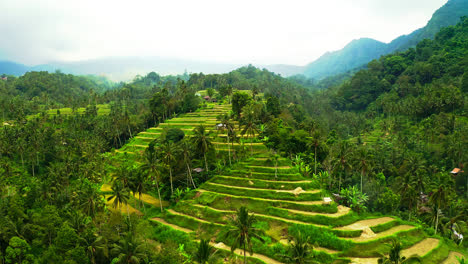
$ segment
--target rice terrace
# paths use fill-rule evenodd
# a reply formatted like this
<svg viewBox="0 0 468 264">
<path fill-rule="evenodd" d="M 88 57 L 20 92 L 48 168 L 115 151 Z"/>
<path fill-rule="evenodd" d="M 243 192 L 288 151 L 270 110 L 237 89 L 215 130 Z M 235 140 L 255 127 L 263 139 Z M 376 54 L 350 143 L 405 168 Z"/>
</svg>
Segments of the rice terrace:
<svg viewBox="0 0 468 264">
<path fill-rule="evenodd" d="M 417 264 L 467 264 L 468 256 L 468 0 L 357 1 L 265 1 L 201 1 L 175 0 L 101 1 L 17 0 L 0 2 L 0 26 L 3 38 L 0 44 L 0 264 Z"/>
</svg>

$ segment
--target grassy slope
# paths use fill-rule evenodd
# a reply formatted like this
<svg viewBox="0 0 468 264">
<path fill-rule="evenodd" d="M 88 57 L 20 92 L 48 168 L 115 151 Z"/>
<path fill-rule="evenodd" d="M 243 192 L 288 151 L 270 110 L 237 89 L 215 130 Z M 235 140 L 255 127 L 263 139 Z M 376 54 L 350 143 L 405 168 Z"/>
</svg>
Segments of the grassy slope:
<svg viewBox="0 0 468 264">
<path fill-rule="evenodd" d="M 344 262 L 366 263 L 376 261 L 378 256 L 388 253 L 387 243 L 393 238 L 399 237 L 408 252 L 418 252 L 426 263 L 438 263 L 448 257 L 450 251 L 454 250 L 453 245 L 447 245 L 441 240 L 427 240 L 427 236 L 418 225 L 404 223 L 396 218 L 392 219 L 371 215 L 361 216 L 335 204 L 323 205 L 320 201 L 322 193 L 311 179 L 304 179 L 291 165 L 291 161 L 280 158 L 277 169 L 265 146 L 256 143 L 253 147 L 254 157 L 234 165 L 223 172 L 223 176 L 216 176 L 208 182 L 200 187 L 200 191 L 194 190 L 175 206 L 161 214 L 156 209 L 157 203 L 144 203 L 149 206 L 144 217 L 151 218 L 155 222 L 180 230 L 176 232 L 190 232 L 191 239 L 208 238 L 229 245 L 230 241 L 223 237 L 229 217 L 239 206 L 245 206 L 258 217 L 257 227 L 265 231 L 265 244 L 254 240 L 254 250 L 257 254 L 249 261 L 256 263 L 280 261 L 279 254 L 284 254 L 289 233 L 304 227 L 314 238 L 315 246 L 319 249 L 317 257 L 321 263 Z M 162 127 L 181 127 L 189 136 L 191 131 L 197 124 L 205 124 L 209 127 L 216 123 L 214 119 L 217 115 L 228 111 L 231 106 L 209 104 L 207 109 L 187 114 L 167 121 L 158 128 L 152 128 L 139 134 L 120 150 L 116 150 L 114 158 L 123 157 L 138 160 L 145 147 L 162 132 Z M 219 151 L 227 151 L 227 145 L 224 138 L 218 136 L 216 147 Z M 283 191 L 292 190 L 299 187 L 308 192 L 297 195 Z M 418 248 L 422 241 L 433 241 L 423 250 Z M 375 234 L 366 237 L 367 232 L 361 230 L 368 226 Z M 244 146 L 250 155 L 250 139 Z M 375 219 L 370 221 L 361 221 L 366 219 Z M 377 135 L 365 138 L 368 140 Z M 105 184 L 103 191 L 108 188 Z"/>
</svg>

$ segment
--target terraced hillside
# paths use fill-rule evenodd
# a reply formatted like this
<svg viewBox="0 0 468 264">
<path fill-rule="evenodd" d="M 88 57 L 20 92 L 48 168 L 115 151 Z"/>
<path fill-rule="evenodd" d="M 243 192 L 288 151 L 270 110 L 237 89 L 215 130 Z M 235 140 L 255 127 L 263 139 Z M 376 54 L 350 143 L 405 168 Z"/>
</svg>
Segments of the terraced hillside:
<svg viewBox="0 0 468 264">
<path fill-rule="evenodd" d="M 326 205 L 322 198 L 329 195 L 326 191 L 320 190 L 313 180 L 304 178 L 291 164 L 290 160 L 282 158 L 275 161 L 270 152 L 262 143 L 253 143 L 251 147 L 247 139 L 246 148 L 252 147 L 253 155 L 249 158 L 237 163 L 211 179 L 173 206 L 166 209 L 160 216 L 151 218 L 154 222 L 189 234 L 195 240 L 208 237 L 218 249 L 229 250 L 231 242 L 224 237 L 229 217 L 241 206 L 247 207 L 258 219 L 257 227 L 265 231 L 265 243 L 254 241 L 254 255 L 249 259 L 253 263 L 282 263 L 280 255 L 284 255 L 290 236 L 298 232 L 310 235 L 312 242 L 317 253 L 316 258 L 322 263 L 377 263 L 378 257 L 389 252 L 387 243 L 396 237 L 402 242 L 405 256 L 417 255 L 421 257 L 424 263 L 442 263 L 458 253 L 452 252 L 446 244 L 438 239 L 429 237 L 419 226 L 404 222 L 394 217 L 360 216 L 349 208 L 332 203 Z M 188 114 L 170 120 L 139 134 L 128 144 L 116 152 L 120 155 L 140 155 L 151 141 L 158 137 L 167 126 L 180 128 L 189 135 L 194 127 L 200 124 L 206 125 L 210 129 L 214 129 L 216 123 L 216 116 L 230 110 L 230 105 L 216 105 L 211 108 Z M 228 145 L 223 138 L 227 135 L 219 134 L 214 141 L 217 151 L 227 151 Z M 159 206 L 159 200 L 147 195 L 141 199 L 152 206 Z M 134 208 L 122 208 L 123 212 L 138 210 Z M 104 185 L 102 191 L 109 190 L 109 185 Z M 241 255 L 240 251 L 234 253 Z"/>
</svg>

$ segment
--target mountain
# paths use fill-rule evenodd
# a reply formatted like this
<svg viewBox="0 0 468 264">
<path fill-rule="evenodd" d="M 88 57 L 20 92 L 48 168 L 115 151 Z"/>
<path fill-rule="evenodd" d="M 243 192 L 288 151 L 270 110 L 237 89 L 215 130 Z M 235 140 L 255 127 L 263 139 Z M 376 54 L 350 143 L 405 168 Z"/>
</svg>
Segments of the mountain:
<svg viewBox="0 0 468 264">
<path fill-rule="evenodd" d="M 54 62 L 47 64 L 34 66 L 30 67 L 12 62 L 0 62 L 0 74 L 4 73 L 15 75 L 22 75 L 28 71 L 45 71 L 52 72 L 59 70 L 65 73 L 70 73 L 80 75 L 88 75 L 88 74 L 105 76 L 114 81 L 121 81 L 133 79 L 137 75 L 143 75 L 149 72 L 154 71 L 164 75 L 171 74 L 179 74 L 185 71 L 190 72 L 217 73 L 223 73 L 231 71 L 243 65 L 237 64 L 226 64 L 214 62 L 209 62 L 174 58 L 154 57 L 149 56 L 147 57 L 113 57 L 74 62 Z"/>
<path fill-rule="evenodd" d="M 351 42 L 341 50 L 333 52 L 326 53 L 315 61 L 307 65 L 303 73 L 305 75 L 312 78 L 321 79 L 325 77 L 342 73 L 360 66 L 365 63 L 386 53 L 386 44 L 370 38 L 362 38 Z"/>
<path fill-rule="evenodd" d="M 372 60 L 378 58 L 382 55 L 391 53 L 397 51 L 403 51 L 414 46 L 423 39 L 433 39 L 436 33 L 443 27 L 457 24 L 462 16 L 468 16 L 468 0 L 449 0 L 446 4 L 437 10 L 425 27 L 418 29 L 407 35 L 403 35 L 399 37 L 387 44 L 371 39 L 366 38 L 354 40 L 341 50 L 326 53 L 315 61 L 307 65 L 302 73 L 309 78 L 320 79 L 330 76 L 346 72 L 355 68 L 366 64 Z"/>
<path fill-rule="evenodd" d="M 0 74 L 15 75 L 17 76 L 22 75 L 30 69 L 28 66 L 21 64 L 9 61 L 0 61 Z"/>
</svg>

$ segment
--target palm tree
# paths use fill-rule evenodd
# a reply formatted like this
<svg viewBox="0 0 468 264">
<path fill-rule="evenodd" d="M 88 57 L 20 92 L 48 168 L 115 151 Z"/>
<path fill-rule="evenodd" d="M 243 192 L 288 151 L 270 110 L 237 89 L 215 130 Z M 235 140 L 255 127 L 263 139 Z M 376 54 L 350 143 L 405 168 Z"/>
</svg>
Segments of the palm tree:
<svg viewBox="0 0 468 264">
<path fill-rule="evenodd" d="M 248 134 L 246 135 L 250 137 L 250 143 L 251 155 L 253 155 L 253 149 L 252 147 L 253 143 L 253 139 L 255 135 L 256 131 L 258 133 L 255 123 L 254 108 L 252 104 L 249 105 L 244 108 L 243 118 L 244 116 L 245 124 L 243 130 L 241 131 L 241 135 L 243 135 Z"/>
<path fill-rule="evenodd" d="M 184 162 L 187 168 L 187 175 L 188 179 L 187 180 L 187 188 L 189 184 L 188 182 L 190 181 L 195 189 L 196 187 L 196 186 L 193 179 L 191 171 L 191 165 L 190 167 L 191 161 L 192 149 L 190 145 L 186 139 L 182 139 L 182 140 L 178 142 L 180 150 L 184 160 Z"/>
<path fill-rule="evenodd" d="M 365 146 L 363 146 L 357 150 L 357 168 L 360 169 L 361 173 L 360 182 L 360 187 L 361 193 L 363 190 L 363 178 L 371 167 L 372 156 Z"/>
<path fill-rule="evenodd" d="M 446 188 L 442 185 L 440 185 L 439 188 L 434 191 L 429 198 L 429 202 L 433 205 L 435 206 L 436 214 L 436 219 L 434 229 L 435 227 L 435 234 L 437 234 L 438 227 L 439 221 L 439 212 L 441 208 L 447 204 L 447 195 Z"/>
<path fill-rule="evenodd" d="M 159 160 L 156 154 L 156 152 L 154 146 L 154 142 L 150 142 L 149 146 L 145 151 L 145 156 L 144 163 L 141 167 L 142 171 L 145 171 L 147 174 L 151 179 L 153 184 L 155 184 L 157 189 L 160 206 L 161 212 L 163 212 L 161 194 L 160 195 L 159 180 L 160 176 L 159 164 Z"/>
<path fill-rule="evenodd" d="M 229 134 L 234 130 L 234 126 L 232 122 L 230 120 L 231 118 L 229 114 L 226 114 L 222 116 L 221 121 L 222 126 L 222 130 L 227 130 L 227 134 L 228 152 L 229 164 L 232 165 L 231 161 L 231 157 L 230 142 L 229 143 L 230 138 Z"/>
<path fill-rule="evenodd" d="M 175 161 L 176 161 L 176 157 L 178 153 L 178 146 L 174 143 L 171 141 L 165 141 L 160 148 L 160 150 L 162 154 L 163 160 L 165 164 L 169 169 L 170 179 L 171 190 L 171 194 L 172 196 L 174 192 L 173 187 L 172 170 L 172 166 Z"/>
<path fill-rule="evenodd" d="M 246 251 L 248 250 L 251 255 L 253 254 L 252 243 L 252 238 L 256 238 L 263 242 L 265 242 L 260 235 L 263 232 L 253 226 L 256 221 L 256 217 L 252 214 L 250 216 L 246 207 L 242 206 L 237 210 L 236 214 L 231 216 L 229 219 L 229 223 L 231 227 L 228 231 L 225 236 L 229 239 L 233 239 L 231 250 L 233 253 L 236 248 L 241 248 L 244 253 L 244 263 L 246 263 Z"/>
<path fill-rule="evenodd" d="M 309 237 L 305 237 L 300 233 L 295 236 L 293 241 L 291 241 L 287 249 L 287 255 L 282 256 L 286 261 L 286 263 L 302 264 L 313 263 L 321 263 L 314 260 L 314 252 L 312 247 L 309 242 Z"/>
<path fill-rule="evenodd" d="M 132 176 L 129 183 L 130 188 L 134 195 L 138 193 L 139 196 L 140 206 L 143 204 L 143 208 L 144 207 L 144 203 L 142 203 L 141 199 L 142 194 L 146 191 L 146 186 L 145 182 L 146 178 L 145 174 L 140 170 L 138 170 L 137 173 L 132 174 Z"/>
<path fill-rule="evenodd" d="M 114 244 L 111 253 L 117 256 L 117 263 L 128 264 L 139 264 L 144 257 L 145 259 L 144 247 L 136 238 L 130 231 L 126 236 L 121 239 L 118 244 Z"/>
<path fill-rule="evenodd" d="M 206 264 L 210 259 L 214 257 L 217 251 L 209 244 L 209 240 L 204 240 L 203 238 L 200 242 L 197 252 L 195 252 L 194 257 L 195 261 L 201 264 Z"/>
<path fill-rule="evenodd" d="M 113 182 L 112 189 L 112 195 L 106 199 L 110 202 L 113 198 L 113 207 L 115 208 L 119 208 L 123 204 L 127 205 L 128 201 L 130 197 L 129 196 L 128 188 L 124 187 L 124 185 L 121 180 L 116 180 Z M 127 207 L 127 212 L 129 216 L 128 206 Z"/>
<path fill-rule="evenodd" d="M 96 258 L 100 256 L 102 256 L 106 258 L 108 257 L 108 247 L 106 238 L 103 237 L 96 234 L 95 236 L 84 236 L 84 240 L 86 244 L 86 253 L 92 264 L 96 264 L 97 263 Z"/>
<path fill-rule="evenodd" d="M 192 138 L 192 143 L 194 144 L 195 148 L 199 150 L 203 155 L 205 163 L 205 167 L 206 171 L 208 171 L 208 167 L 207 160 L 206 156 L 212 147 L 211 137 L 209 133 L 208 133 L 203 125 L 200 125 L 194 129 L 194 134 Z"/>
<path fill-rule="evenodd" d="M 323 139 L 319 131 L 315 130 L 313 134 L 312 133 L 311 141 L 307 144 L 309 144 L 309 147 L 313 147 L 314 149 L 314 173 L 317 174 L 317 150 L 318 148 L 321 144 Z"/>
<path fill-rule="evenodd" d="M 336 159 L 335 160 L 335 167 L 336 167 L 340 169 L 339 178 L 339 183 L 338 190 L 341 190 L 341 184 L 343 176 L 346 178 L 346 171 L 350 169 L 351 165 L 348 159 L 351 154 L 350 149 L 350 145 L 348 141 L 342 141 L 338 146 Z"/>
<path fill-rule="evenodd" d="M 412 261 L 416 261 L 421 262 L 420 258 L 414 255 L 408 258 L 401 256 L 402 246 L 400 242 L 396 240 L 392 240 L 392 243 L 388 245 L 390 248 L 389 256 L 382 256 L 382 257 L 378 259 L 378 263 L 381 264 L 401 264 Z"/>
</svg>

